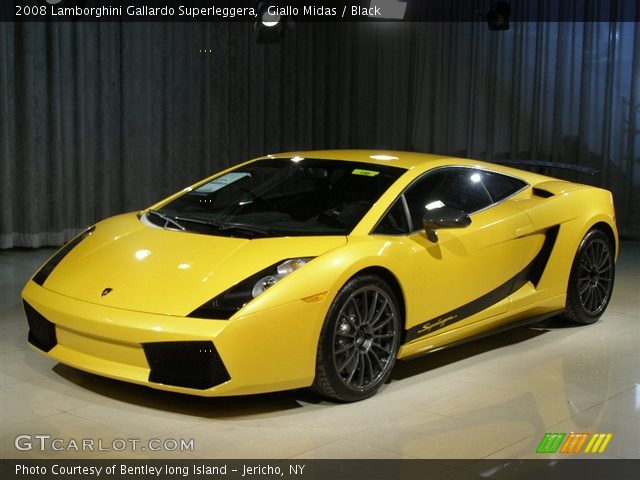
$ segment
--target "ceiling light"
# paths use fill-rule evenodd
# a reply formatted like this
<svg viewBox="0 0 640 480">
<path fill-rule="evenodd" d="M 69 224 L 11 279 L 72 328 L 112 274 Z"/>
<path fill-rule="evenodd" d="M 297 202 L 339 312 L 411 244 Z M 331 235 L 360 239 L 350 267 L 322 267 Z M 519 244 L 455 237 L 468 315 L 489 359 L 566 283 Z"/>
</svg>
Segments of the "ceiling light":
<svg viewBox="0 0 640 480">
<path fill-rule="evenodd" d="M 257 15 L 258 19 L 254 24 L 254 31 L 253 33 L 255 41 L 262 44 L 267 43 L 277 43 L 282 39 L 283 31 L 283 18 L 278 11 L 277 7 L 273 3 L 266 1 L 257 1 Z"/>
<path fill-rule="evenodd" d="M 511 5 L 505 1 L 499 1 L 494 3 L 491 10 L 487 13 L 486 18 L 489 29 L 493 31 L 502 31 L 509 30 L 509 19 L 511 12 Z"/>
<path fill-rule="evenodd" d="M 381 15 L 370 15 L 377 18 L 396 19 L 404 19 L 407 6 L 407 2 L 403 0 L 371 0 L 371 7 L 368 11 L 375 11 L 375 7 L 377 7 Z"/>
</svg>

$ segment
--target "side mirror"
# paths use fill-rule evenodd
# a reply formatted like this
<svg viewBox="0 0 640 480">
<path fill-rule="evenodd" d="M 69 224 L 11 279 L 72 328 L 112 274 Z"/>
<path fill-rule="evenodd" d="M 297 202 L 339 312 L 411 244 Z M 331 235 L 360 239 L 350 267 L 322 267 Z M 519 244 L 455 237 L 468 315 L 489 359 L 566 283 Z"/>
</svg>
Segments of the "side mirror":
<svg viewBox="0 0 640 480">
<path fill-rule="evenodd" d="M 443 228 L 463 228 L 471 225 L 471 218 L 463 211 L 452 208 L 444 205 L 437 208 L 426 209 L 423 218 L 423 225 L 429 240 L 435 244 L 438 240 L 436 230 Z"/>
</svg>

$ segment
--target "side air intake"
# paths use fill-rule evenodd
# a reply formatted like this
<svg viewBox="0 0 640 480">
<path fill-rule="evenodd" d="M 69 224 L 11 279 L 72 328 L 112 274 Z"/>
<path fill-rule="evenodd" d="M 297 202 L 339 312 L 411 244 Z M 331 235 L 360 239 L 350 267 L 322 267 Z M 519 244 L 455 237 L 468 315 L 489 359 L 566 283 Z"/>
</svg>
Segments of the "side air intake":
<svg viewBox="0 0 640 480">
<path fill-rule="evenodd" d="M 548 198 L 553 196 L 554 194 L 553 193 L 541 188 L 533 187 L 532 191 L 533 195 L 543 198 Z"/>
</svg>

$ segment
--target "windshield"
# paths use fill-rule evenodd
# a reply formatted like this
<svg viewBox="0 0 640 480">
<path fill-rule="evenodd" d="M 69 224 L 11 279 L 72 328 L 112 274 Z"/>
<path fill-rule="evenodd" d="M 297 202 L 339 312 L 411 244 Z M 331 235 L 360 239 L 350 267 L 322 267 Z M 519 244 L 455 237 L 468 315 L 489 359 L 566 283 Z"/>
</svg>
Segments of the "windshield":
<svg viewBox="0 0 640 480">
<path fill-rule="evenodd" d="M 150 211 L 147 215 L 147 220 L 162 227 L 220 235 L 251 237 L 302 235 L 346 235 L 352 230 L 376 201 L 405 170 L 400 168 L 356 162 L 298 158 L 291 159 L 268 159 L 256 161 L 222 175 L 172 201 L 157 211 Z"/>
</svg>

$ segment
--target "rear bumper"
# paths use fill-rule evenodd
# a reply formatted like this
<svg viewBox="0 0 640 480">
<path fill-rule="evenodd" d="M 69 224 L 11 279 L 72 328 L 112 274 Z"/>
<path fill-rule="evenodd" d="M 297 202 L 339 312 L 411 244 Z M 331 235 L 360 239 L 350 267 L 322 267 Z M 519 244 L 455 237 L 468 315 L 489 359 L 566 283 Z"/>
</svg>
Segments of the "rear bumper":
<svg viewBox="0 0 640 480">
<path fill-rule="evenodd" d="M 113 308 L 74 299 L 58 294 L 29 281 L 22 294 L 30 325 L 30 343 L 39 351 L 65 364 L 96 374 L 165 390 L 205 396 L 249 394 L 311 386 L 315 373 L 315 361 L 319 335 L 328 304 L 328 298 L 312 304 L 298 300 L 253 314 L 228 320 L 197 319 L 145 313 Z"/>
</svg>

